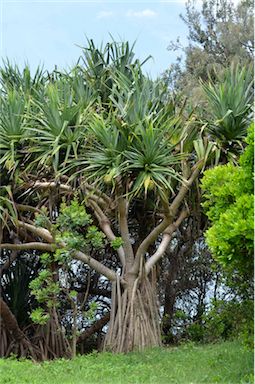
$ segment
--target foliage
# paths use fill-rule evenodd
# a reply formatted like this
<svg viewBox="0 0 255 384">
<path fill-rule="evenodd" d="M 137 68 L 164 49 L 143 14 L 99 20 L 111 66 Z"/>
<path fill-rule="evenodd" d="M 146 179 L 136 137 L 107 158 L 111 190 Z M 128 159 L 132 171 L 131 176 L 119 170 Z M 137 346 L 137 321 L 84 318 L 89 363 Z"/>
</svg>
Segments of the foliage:
<svg viewBox="0 0 255 384">
<path fill-rule="evenodd" d="M 42 68 L 38 67 L 35 72 L 33 77 L 32 75 L 29 66 L 26 64 L 22 72 L 18 66 L 19 65 L 13 64 L 8 60 L 4 60 L 0 70 L 0 75 L 1 89 L 3 93 L 7 94 L 11 90 L 21 91 L 26 97 L 28 97 L 40 91 L 45 83 L 46 79 L 45 73 L 44 73 Z"/>
<path fill-rule="evenodd" d="M 179 51 L 180 55 L 176 63 L 171 65 L 164 75 L 165 79 L 174 91 L 180 90 L 193 99 L 193 103 L 197 104 L 197 101 L 202 98 L 201 91 L 199 85 L 199 79 L 206 81 L 210 75 L 214 80 L 215 72 L 220 73 L 224 68 L 228 68 L 232 62 L 240 63 L 242 67 L 253 63 L 254 37 L 253 22 L 253 1 L 249 0 L 241 1 L 236 5 L 230 0 L 222 0 L 218 1 L 210 0 L 203 0 L 201 6 L 198 6 L 196 1 L 192 0 L 186 1 L 186 12 L 180 16 L 188 29 L 188 46 L 183 46 L 180 41 L 170 43 L 169 50 Z M 184 63 L 182 63 L 182 52 L 184 55 Z"/>
<path fill-rule="evenodd" d="M 30 324 L 29 313 L 36 305 L 35 299 L 31 295 L 29 285 L 35 277 L 40 266 L 37 256 L 25 253 L 19 256 L 16 260 L 6 271 L 2 271 L 1 280 L 1 294 L 3 299 L 5 300 L 21 327 L 26 326 Z M 7 261 L 11 254 L 7 254 Z"/>
<path fill-rule="evenodd" d="M 127 42 L 117 42 L 112 38 L 107 44 L 97 47 L 92 39 L 91 40 L 87 39 L 87 46 L 82 48 L 83 50 L 83 54 L 79 59 L 77 67 L 75 70 L 76 77 L 78 72 L 85 79 L 87 84 L 94 90 L 97 100 L 100 104 L 101 102 L 104 107 L 108 108 L 108 103 L 116 78 L 123 77 L 132 80 L 134 72 L 138 71 L 139 78 L 143 77 L 141 70 L 143 64 L 150 59 L 150 56 L 141 62 L 135 56 L 134 49 L 135 43 L 131 45 Z"/>
<path fill-rule="evenodd" d="M 115 239 L 111 241 L 111 244 L 112 248 L 116 250 L 117 249 L 123 245 L 123 241 L 121 237 L 116 237 Z"/>
<path fill-rule="evenodd" d="M 17 218 L 17 212 L 14 205 L 12 192 L 10 186 L 6 186 L 2 185 L 4 186 L 0 186 L 0 219 L 2 223 L 3 227 L 5 227 L 9 228 L 8 223 L 9 219 L 13 224 Z"/>
<path fill-rule="evenodd" d="M 95 314 L 98 307 L 97 303 L 95 302 L 91 302 L 88 310 L 83 312 L 85 318 L 89 320 L 90 321 L 94 320 L 95 318 Z"/>
<path fill-rule="evenodd" d="M 135 352 L 127 354 L 93 353 L 85 356 L 79 356 L 71 360 L 60 359 L 40 364 L 33 364 L 30 360 L 17 361 L 13 359 L 0 359 L 0 374 L 3 383 L 17 384 L 16 383 L 24 384 L 28 382 L 35 384 L 43 383 L 48 384 L 53 382 L 66 384 L 82 382 L 111 384 L 120 383 L 168 383 L 172 382 L 178 384 L 203 383 L 214 383 L 225 384 L 230 383 L 251 384 L 253 380 L 253 352 L 243 350 L 238 342 L 225 342 L 225 343 L 197 346 L 193 344 L 185 344 L 176 348 L 156 348 L 140 352 Z"/>
<path fill-rule="evenodd" d="M 59 304 L 58 300 L 58 296 L 60 293 L 60 283 L 54 280 L 54 274 L 49 268 L 52 263 L 51 258 L 49 254 L 42 254 L 43 261 L 47 268 L 41 270 L 36 278 L 30 282 L 29 286 L 31 290 L 31 294 L 34 295 L 38 303 L 42 305 L 42 304 L 48 308 L 44 310 L 42 307 L 38 307 L 32 311 L 30 316 L 33 322 L 40 324 L 46 324 L 50 317 L 50 312 L 52 308 L 56 308 Z"/>
<path fill-rule="evenodd" d="M 35 213 L 35 217 L 34 222 L 35 226 L 40 227 L 48 228 L 50 225 L 50 221 L 48 215 L 48 211 L 46 207 L 42 207 L 40 213 Z"/>
<path fill-rule="evenodd" d="M 104 244 L 103 240 L 105 236 L 95 225 L 90 225 L 92 222 L 91 216 L 86 211 L 83 205 L 79 204 L 77 199 L 73 199 L 68 206 L 64 201 L 60 206 L 60 212 L 56 220 L 56 224 L 53 226 L 56 240 L 61 246 L 52 254 L 44 253 L 39 257 L 45 269 L 41 269 L 38 275 L 29 285 L 32 294 L 40 304 L 44 304 L 48 308 L 44 310 L 40 307 L 35 309 L 31 314 L 31 320 L 38 324 L 46 324 L 50 316 L 51 309 L 59 307 L 60 303 L 60 294 L 66 294 L 71 300 L 75 299 L 77 292 L 73 290 L 69 292 L 67 287 L 63 286 L 57 276 L 61 267 L 66 273 L 71 267 L 71 253 L 75 250 L 86 249 L 87 251 L 91 247 L 97 249 L 101 249 Z M 50 222 L 48 216 L 47 210 L 43 210 L 42 214 L 37 214 L 35 218 L 36 225 L 41 225 Z M 96 308 L 92 306 L 85 315 L 91 317 Z M 86 232 L 84 236 L 83 231 L 86 227 Z"/>
<path fill-rule="evenodd" d="M 232 340 L 238 338 L 243 345 L 252 351 L 254 347 L 254 319 L 253 314 L 254 308 L 254 304 L 252 300 L 237 301 L 233 299 L 228 301 L 220 300 L 213 300 L 209 311 L 203 315 L 201 323 L 195 322 L 191 324 L 187 327 L 187 333 L 186 337 L 190 340 L 197 342 L 217 342 L 223 340 Z"/>
<path fill-rule="evenodd" d="M 253 269 L 253 187 L 252 182 L 253 146 L 253 126 L 249 128 L 248 145 L 240 159 L 240 166 L 235 166 L 231 163 L 206 171 L 202 180 L 202 188 L 204 192 L 205 201 L 203 205 L 208 216 L 212 224 L 206 234 L 208 244 L 214 256 L 225 268 L 233 271 L 237 270 L 240 275 L 251 276 Z"/>
<path fill-rule="evenodd" d="M 76 157 L 79 145 L 85 140 L 85 125 L 93 97 L 89 101 L 82 98 L 76 100 L 75 95 L 75 91 L 72 86 L 71 82 L 61 78 L 57 82 L 47 84 L 42 94 L 33 101 L 38 110 L 36 115 L 31 113 L 30 119 L 33 124 L 29 129 L 33 144 L 32 153 L 36 152 L 36 162 L 38 167 L 52 166 L 56 175 L 61 165 L 66 165 L 67 161 L 70 157 Z"/>
<path fill-rule="evenodd" d="M 95 180 L 102 185 L 115 187 L 118 180 L 123 185 L 131 186 L 128 191 L 130 195 L 137 196 L 152 190 L 162 195 L 173 188 L 175 181 L 181 178 L 177 171 L 181 158 L 180 154 L 175 153 L 176 142 L 172 144 L 171 139 L 177 132 L 176 126 L 181 117 L 173 115 L 173 112 L 169 106 L 161 101 L 167 90 L 159 83 L 155 83 L 145 77 L 142 82 L 137 80 L 138 73 L 133 72 L 131 79 L 120 76 L 114 78 L 115 84 L 109 103 L 112 113 L 108 112 L 106 117 L 105 110 L 91 118 L 88 125 L 88 133 L 92 139 L 88 148 L 84 148 L 86 155 L 81 151 L 78 160 L 73 162 L 70 167 L 79 167 L 81 173 L 85 175 L 88 180 Z M 178 141 L 182 139 L 179 134 Z"/>
<path fill-rule="evenodd" d="M 105 235 L 94 225 L 89 225 L 93 222 L 90 214 L 87 213 L 85 207 L 76 200 L 78 199 L 75 199 L 70 202 L 70 206 L 63 202 L 60 207 L 60 213 L 56 221 L 55 227 L 57 230 L 56 235 L 56 239 L 59 244 L 64 243 L 64 247 L 70 250 L 89 249 L 89 247 L 93 247 L 97 249 L 103 248 Z M 86 231 L 85 237 L 83 234 L 85 229 Z"/>
<path fill-rule="evenodd" d="M 233 141 L 236 141 L 243 139 L 247 134 L 247 128 L 251 119 L 251 109 L 253 101 L 253 94 L 252 90 L 253 84 L 253 78 L 251 68 L 241 68 L 232 64 L 231 67 L 224 72 L 222 78 L 218 77 L 216 81 L 203 84 L 203 89 L 206 95 L 209 109 L 208 107 L 207 111 L 209 114 L 207 118 L 208 123 L 208 131 L 213 137 L 219 140 L 222 146 L 227 142 L 231 146 Z"/>
<path fill-rule="evenodd" d="M 39 307 L 34 310 L 33 311 L 30 316 L 33 322 L 37 324 L 43 325 L 47 323 L 50 318 L 50 315 L 43 310 L 43 308 Z"/>
<path fill-rule="evenodd" d="M 0 98 L 0 154 L 1 158 L 0 162 L 1 166 L 5 166 L 8 172 L 11 172 L 17 168 L 22 156 L 20 149 L 21 149 L 20 143 L 25 141 L 25 139 L 27 136 L 27 130 L 25 112 L 26 105 L 24 96 L 15 90 L 9 90 L 5 98 Z"/>
<path fill-rule="evenodd" d="M 92 223 L 92 221 L 91 217 L 86 211 L 84 207 L 79 204 L 77 200 L 72 200 L 69 206 L 65 203 L 62 203 L 60 207 L 60 214 L 58 218 L 57 219 L 57 225 L 61 228 L 67 228 L 71 230 L 75 228 L 76 227 L 82 227 Z"/>
<path fill-rule="evenodd" d="M 40 329 L 46 330 L 45 340 L 52 352 L 49 356 L 58 356 L 69 348 L 68 331 L 72 329 L 72 352 L 76 354 L 77 330 L 83 328 L 84 314 L 89 307 L 86 301 L 90 293 L 90 283 L 93 278 L 93 288 L 104 287 L 96 290 L 97 299 L 103 300 L 105 308 L 109 309 L 110 286 L 112 282 L 112 309 L 109 330 L 105 345 L 115 351 L 125 351 L 150 345 L 160 344 L 160 326 L 155 319 L 158 315 L 154 286 L 149 277 L 151 270 L 164 254 L 169 243 L 182 222 L 188 232 L 191 227 L 187 217 L 195 207 L 192 188 L 197 189 L 195 183 L 200 173 L 217 154 L 216 142 L 211 140 L 203 122 L 197 121 L 192 111 L 175 105 L 169 95 L 167 87 L 160 81 L 153 81 L 143 75 L 140 61 L 135 59 L 133 49 L 128 43 L 112 42 L 98 48 L 89 40 L 88 45 L 76 66 L 68 73 L 55 72 L 42 78 L 39 71 L 33 81 L 28 68 L 23 72 L 19 72 L 16 67 L 7 66 L 1 74 L 0 107 L 2 111 L 0 122 L 0 133 L 1 174 L 3 178 L 1 220 L 5 226 L 2 232 L 4 252 L 28 249 L 30 255 L 36 250 L 42 252 L 36 277 L 30 285 L 32 292 L 40 306 L 31 314 L 31 318 L 41 325 L 50 317 L 49 323 Z M 82 262 L 93 269 L 92 277 L 88 274 L 76 273 Z M 54 332 L 64 323 L 68 334 Z M 248 113 L 249 108 L 246 97 L 241 112 Z M 232 129 L 219 124 L 219 130 L 225 129 L 223 136 Z M 57 339 L 61 341 L 63 348 L 58 348 Z M 137 206 L 142 207 L 138 213 Z"/>
<path fill-rule="evenodd" d="M 209 341 L 213 341 L 222 339 L 225 340 L 240 337 L 245 346 L 246 346 L 252 350 L 254 341 L 253 336 L 254 331 L 253 322 L 253 301 L 248 301 L 238 302 L 234 300 L 230 301 L 215 301 L 211 309 L 204 317 L 204 340 Z"/>
</svg>

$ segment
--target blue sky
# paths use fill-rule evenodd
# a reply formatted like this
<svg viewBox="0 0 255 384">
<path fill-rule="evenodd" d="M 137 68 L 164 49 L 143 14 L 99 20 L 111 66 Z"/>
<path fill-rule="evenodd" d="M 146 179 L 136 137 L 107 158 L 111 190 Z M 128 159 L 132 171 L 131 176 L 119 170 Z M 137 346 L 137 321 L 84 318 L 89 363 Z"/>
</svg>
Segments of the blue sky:
<svg viewBox="0 0 255 384">
<path fill-rule="evenodd" d="M 55 63 L 61 68 L 67 68 L 76 62 L 82 50 L 76 45 L 83 46 L 87 43 L 85 37 L 92 38 L 98 43 L 109 41 L 109 33 L 113 35 L 115 39 L 129 40 L 131 42 L 137 40 L 135 52 L 141 60 L 151 54 L 155 58 L 146 64 L 145 70 L 154 78 L 162 73 L 169 65 L 175 61 L 176 53 L 168 52 L 167 47 L 170 41 L 180 36 L 185 44 L 187 30 L 179 15 L 185 11 L 184 1 L 99 1 L 95 0 L 87 1 L 77 0 L 52 1 L 46 0 L 42 1 L 32 0 L 28 1 L 20 0 L 0 0 L 1 6 L 1 57 L 14 61 L 22 68 L 27 61 L 32 70 L 39 64 L 44 64 L 44 69 L 53 70 Z"/>
</svg>

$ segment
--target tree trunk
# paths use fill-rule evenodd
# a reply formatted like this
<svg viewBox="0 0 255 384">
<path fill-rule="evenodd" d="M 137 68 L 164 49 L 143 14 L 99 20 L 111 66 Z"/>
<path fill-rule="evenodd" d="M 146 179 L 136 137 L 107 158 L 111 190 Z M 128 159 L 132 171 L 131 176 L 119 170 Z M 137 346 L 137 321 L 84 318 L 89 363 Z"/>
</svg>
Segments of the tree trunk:
<svg viewBox="0 0 255 384">
<path fill-rule="evenodd" d="M 15 317 L 12 313 L 8 306 L 3 300 L 4 299 L 0 298 L 0 315 L 6 328 L 11 334 L 17 342 L 20 342 L 25 336 L 24 334 L 19 327 L 19 326 Z"/>
<path fill-rule="evenodd" d="M 7 356 L 11 353 L 15 353 L 19 356 L 26 357 L 31 356 L 36 361 L 40 356 L 39 350 L 33 346 L 26 336 L 21 330 L 15 317 L 11 311 L 6 303 L 0 298 L 0 326 L 2 329 L 2 324 L 3 322 L 4 328 L 7 332 L 14 340 L 10 342 L 8 347 L 5 352 L 5 356 Z"/>
<path fill-rule="evenodd" d="M 135 350 L 141 350 L 148 347 L 161 345 L 161 336 L 159 322 L 159 316 L 155 292 L 155 286 L 145 274 L 143 267 L 143 272 L 137 277 L 131 275 L 126 279 L 127 285 L 122 289 L 119 278 L 113 283 L 112 290 L 112 296 L 111 311 L 109 327 L 104 343 L 104 350 L 108 350 L 112 352 L 123 353 L 129 352 Z"/>
<path fill-rule="evenodd" d="M 37 345 L 41 352 L 42 360 L 55 359 L 64 357 L 65 358 L 72 358 L 72 350 L 68 341 L 66 338 L 60 323 L 57 312 L 55 307 L 53 307 L 50 312 L 50 317 L 49 321 L 45 325 L 38 327 L 38 331 L 34 337 L 34 341 L 35 345 Z"/>
<path fill-rule="evenodd" d="M 177 278 L 178 274 L 178 266 L 179 252 L 173 252 L 175 253 L 169 252 L 168 259 L 170 263 L 170 267 L 166 274 L 165 283 L 164 309 L 163 318 L 162 330 L 165 337 L 165 341 L 168 342 L 172 341 L 172 337 L 171 332 L 175 301 L 176 301 L 176 287 L 174 282 Z"/>
<path fill-rule="evenodd" d="M 169 279 L 171 281 L 167 281 L 165 289 L 164 311 L 163 316 L 162 332 L 165 337 L 165 341 L 167 342 L 171 341 L 172 337 L 171 331 L 173 318 L 174 310 L 174 306 L 176 299 L 176 292 L 175 288 L 172 284 L 172 281 Z"/>
</svg>

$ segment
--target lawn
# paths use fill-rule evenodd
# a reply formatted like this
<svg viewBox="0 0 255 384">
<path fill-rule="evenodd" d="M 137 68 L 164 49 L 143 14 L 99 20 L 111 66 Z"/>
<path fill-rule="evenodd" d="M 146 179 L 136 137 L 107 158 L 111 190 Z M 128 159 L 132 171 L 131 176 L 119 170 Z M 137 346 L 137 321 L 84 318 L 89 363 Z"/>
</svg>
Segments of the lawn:
<svg viewBox="0 0 255 384">
<path fill-rule="evenodd" d="M 13 359 L 0 359 L 0 380 L 1 384 L 77 384 L 132 384 L 139 383 L 168 384 L 172 383 L 181 384 L 220 383 L 224 384 L 253 383 L 253 353 L 243 349 L 237 341 L 218 344 L 210 344 L 202 346 L 188 344 L 177 347 L 151 349 L 141 353 L 130 353 L 126 355 L 114 355 L 110 353 L 94 353 L 87 355 L 79 356 L 73 360 L 60 360 L 35 364 L 30 361 L 17 361 Z"/>
</svg>

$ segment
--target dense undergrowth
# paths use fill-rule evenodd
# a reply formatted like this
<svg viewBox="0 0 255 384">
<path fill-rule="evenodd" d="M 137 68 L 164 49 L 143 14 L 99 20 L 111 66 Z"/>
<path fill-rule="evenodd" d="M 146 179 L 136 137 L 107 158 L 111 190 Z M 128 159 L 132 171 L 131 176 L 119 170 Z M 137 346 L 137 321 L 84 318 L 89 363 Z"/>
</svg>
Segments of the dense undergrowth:
<svg viewBox="0 0 255 384">
<path fill-rule="evenodd" d="M 183 384 L 217 383 L 226 384 L 244 384 L 253 383 L 253 353 L 245 349 L 236 341 L 229 341 L 224 343 L 200 345 L 196 345 L 192 343 L 184 344 L 178 347 L 157 348 L 138 353 L 134 352 L 127 354 L 96 353 L 80 356 L 72 360 L 61 359 L 40 364 L 28 360 L 0 359 L 0 370 L 1 384 L 47 384 L 51 383 L 58 384 L 118 384 L 130 384 L 141 383 L 166 384 L 170 383 Z"/>
</svg>

